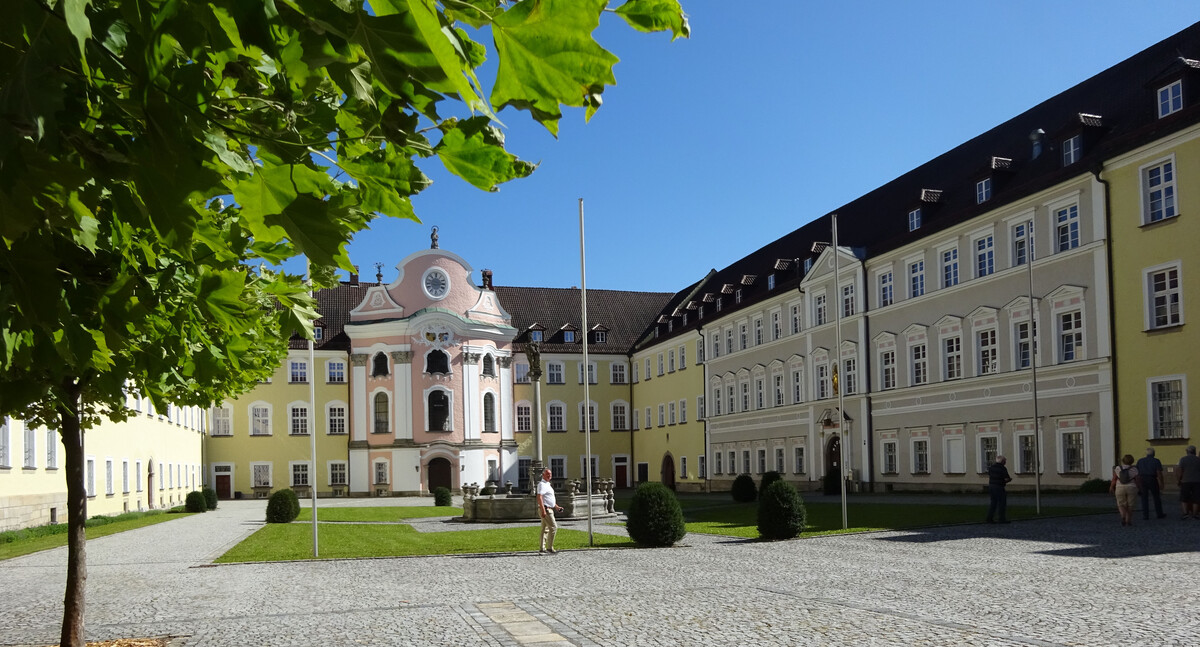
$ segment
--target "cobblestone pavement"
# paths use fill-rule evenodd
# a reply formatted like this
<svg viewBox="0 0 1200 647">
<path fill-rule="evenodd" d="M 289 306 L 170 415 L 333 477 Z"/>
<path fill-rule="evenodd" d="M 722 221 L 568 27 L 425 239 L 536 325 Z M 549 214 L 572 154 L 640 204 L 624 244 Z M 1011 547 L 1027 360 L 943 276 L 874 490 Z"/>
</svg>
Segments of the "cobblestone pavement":
<svg viewBox="0 0 1200 647">
<path fill-rule="evenodd" d="M 817 538 L 771 544 L 691 534 L 676 548 L 653 550 L 582 550 L 542 556 L 532 553 L 212 566 L 209 562 L 261 525 L 263 502 L 223 502 L 218 510 L 88 542 L 87 634 L 91 639 L 181 634 L 187 647 L 237 645 L 577 645 L 581 646 L 746 645 L 1195 645 L 1200 643 L 1200 617 L 1195 612 L 1200 576 L 1200 521 L 1168 519 L 1120 527 L 1116 514 Z M 66 558 L 65 548 L 0 562 L 0 645 L 48 644 L 57 640 Z M 530 546 L 535 545 L 537 528 L 530 524 Z"/>
</svg>

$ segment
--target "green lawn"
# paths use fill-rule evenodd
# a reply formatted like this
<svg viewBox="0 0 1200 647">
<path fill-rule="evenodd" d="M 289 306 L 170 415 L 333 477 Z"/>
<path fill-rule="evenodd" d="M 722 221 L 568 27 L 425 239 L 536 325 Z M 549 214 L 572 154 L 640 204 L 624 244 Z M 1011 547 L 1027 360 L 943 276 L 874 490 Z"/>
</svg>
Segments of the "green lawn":
<svg viewBox="0 0 1200 647">
<path fill-rule="evenodd" d="M 857 503 L 850 501 L 847 516 L 850 526 L 848 530 L 841 529 L 841 502 L 805 502 L 807 518 L 803 536 L 908 528 L 959 523 L 981 522 L 986 514 L 986 505 L 927 505 L 872 503 Z M 757 538 L 757 503 L 729 505 L 685 512 L 687 532 Z M 1096 508 L 1068 507 L 1043 507 L 1042 517 L 1097 513 Z M 1008 517 L 1017 520 L 1037 517 L 1033 506 L 1009 506 Z"/>
<path fill-rule="evenodd" d="M 0 534 L 0 560 L 3 560 L 66 545 L 68 537 L 64 523 L 51 526 L 38 527 L 20 531 L 11 531 Z M 189 516 L 187 513 L 171 513 L 153 512 L 149 513 L 132 513 L 119 517 L 114 521 L 103 520 L 101 524 L 91 525 L 96 519 L 89 520 L 89 526 L 86 531 L 86 535 L 89 540 Z"/>
<path fill-rule="evenodd" d="M 416 506 L 368 507 L 346 507 L 324 508 L 318 504 L 318 522 L 392 522 L 410 518 L 454 517 L 461 516 L 463 512 L 461 508 L 445 506 Z M 312 521 L 311 508 L 301 508 L 297 521 Z"/>
<path fill-rule="evenodd" d="M 318 524 L 320 558 L 350 558 L 532 551 L 538 548 L 540 526 L 532 525 L 526 528 L 502 528 L 426 533 L 418 532 L 408 525 L 364 525 Z M 292 524 L 268 524 L 215 561 L 219 563 L 313 559 L 311 526 Z M 555 548 L 562 549 L 587 547 L 587 532 L 563 529 L 558 531 Z M 598 534 L 594 535 L 596 546 L 627 547 L 635 545 L 626 537 Z"/>
</svg>

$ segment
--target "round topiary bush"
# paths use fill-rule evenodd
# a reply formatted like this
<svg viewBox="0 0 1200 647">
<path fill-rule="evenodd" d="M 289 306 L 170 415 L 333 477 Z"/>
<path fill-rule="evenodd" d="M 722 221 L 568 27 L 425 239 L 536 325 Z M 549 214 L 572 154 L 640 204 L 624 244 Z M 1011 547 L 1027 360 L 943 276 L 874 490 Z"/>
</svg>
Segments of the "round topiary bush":
<svg viewBox="0 0 1200 647">
<path fill-rule="evenodd" d="M 299 513 L 299 501 L 294 491 L 290 489 L 284 489 L 275 492 L 271 495 L 268 501 L 266 519 L 267 523 L 288 523 L 296 519 Z"/>
<path fill-rule="evenodd" d="M 760 492 L 764 492 L 770 484 L 783 478 L 782 474 L 776 471 L 769 471 L 764 473 L 760 481 L 758 491 Z"/>
<path fill-rule="evenodd" d="M 185 507 L 187 512 L 196 513 L 201 513 L 206 512 L 208 508 L 206 499 L 203 493 L 199 491 L 192 491 L 187 494 L 185 500 Z"/>
<path fill-rule="evenodd" d="M 435 506 L 452 506 L 452 496 L 450 490 L 442 485 L 433 490 Z"/>
<path fill-rule="evenodd" d="M 1080 486 L 1079 491 L 1082 493 L 1107 493 L 1110 486 L 1110 482 L 1109 480 L 1097 478 L 1084 481 Z"/>
<path fill-rule="evenodd" d="M 751 502 L 755 500 L 757 495 L 757 489 L 752 477 L 748 474 L 739 474 L 732 483 L 731 493 L 734 500 L 738 502 Z"/>
<path fill-rule="evenodd" d="M 776 480 L 760 492 L 757 519 L 757 528 L 762 539 L 789 539 L 798 536 L 805 528 L 806 512 L 802 499 L 794 487 L 785 481 Z"/>
<path fill-rule="evenodd" d="M 630 538 L 640 545 L 651 547 L 660 547 L 671 546 L 684 537 L 686 533 L 682 510 L 673 492 L 661 483 L 655 482 L 647 482 L 638 486 L 629 505 L 626 528 Z"/>
<path fill-rule="evenodd" d="M 208 510 L 216 510 L 218 503 L 218 499 L 217 494 L 213 488 L 206 486 L 201 490 L 206 502 L 206 506 Z"/>
</svg>

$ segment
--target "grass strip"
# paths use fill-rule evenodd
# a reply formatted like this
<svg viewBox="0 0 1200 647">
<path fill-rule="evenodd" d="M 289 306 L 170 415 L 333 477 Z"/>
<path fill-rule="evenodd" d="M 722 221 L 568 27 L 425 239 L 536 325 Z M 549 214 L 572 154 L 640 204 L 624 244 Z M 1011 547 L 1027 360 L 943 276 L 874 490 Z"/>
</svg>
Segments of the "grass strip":
<svg viewBox="0 0 1200 647">
<path fill-rule="evenodd" d="M 400 506 L 378 507 L 337 507 L 323 508 L 318 503 L 318 522 L 393 522 L 405 519 L 440 517 L 456 517 L 463 515 L 463 510 L 457 507 L 439 506 Z M 311 521 L 312 516 L 311 508 L 302 508 L 296 521 Z"/>
<path fill-rule="evenodd" d="M 390 526 L 364 525 L 318 525 L 319 558 L 354 558 L 534 551 L 538 548 L 540 526 L 531 524 L 528 528 L 504 528 L 422 533 L 405 524 Z M 299 560 L 313 559 L 311 528 L 300 524 L 268 524 L 216 560 L 217 563 Z M 559 550 L 588 547 L 587 532 L 560 528 L 554 546 Z M 595 533 L 596 546 L 611 547 L 631 547 L 635 545 L 628 538 Z"/>
<path fill-rule="evenodd" d="M 51 524 L 22 530 L 0 533 L 0 560 L 8 559 L 66 545 L 68 540 L 67 524 Z M 94 517 L 88 520 L 86 535 L 89 540 L 193 515 L 189 513 L 167 513 L 158 511 L 127 513 L 113 517 Z"/>
</svg>

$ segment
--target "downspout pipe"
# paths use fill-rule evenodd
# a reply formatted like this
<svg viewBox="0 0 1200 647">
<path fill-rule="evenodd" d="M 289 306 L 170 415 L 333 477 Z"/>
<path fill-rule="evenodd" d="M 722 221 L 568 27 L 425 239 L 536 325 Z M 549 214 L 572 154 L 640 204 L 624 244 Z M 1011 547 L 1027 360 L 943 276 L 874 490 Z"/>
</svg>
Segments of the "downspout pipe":
<svg viewBox="0 0 1200 647">
<path fill-rule="evenodd" d="M 1108 306 L 1110 355 L 1109 359 L 1114 381 L 1112 398 L 1114 433 L 1114 456 L 1122 456 L 1121 440 L 1119 432 L 1119 422 L 1120 392 L 1116 385 L 1118 361 L 1116 329 L 1116 310 L 1115 289 L 1113 283 L 1113 247 L 1111 189 L 1109 181 L 1101 177 L 1104 170 L 1103 162 L 1098 162 L 1091 170 L 1096 182 L 1103 187 L 1104 196 L 1105 248 L 1106 261 L 1105 268 L 1109 296 Z"/>
</svg>

